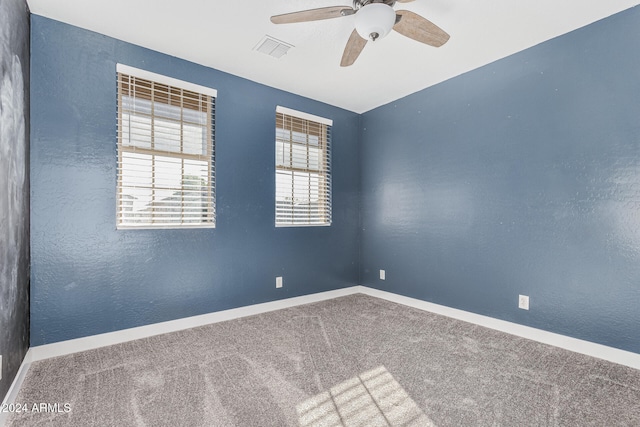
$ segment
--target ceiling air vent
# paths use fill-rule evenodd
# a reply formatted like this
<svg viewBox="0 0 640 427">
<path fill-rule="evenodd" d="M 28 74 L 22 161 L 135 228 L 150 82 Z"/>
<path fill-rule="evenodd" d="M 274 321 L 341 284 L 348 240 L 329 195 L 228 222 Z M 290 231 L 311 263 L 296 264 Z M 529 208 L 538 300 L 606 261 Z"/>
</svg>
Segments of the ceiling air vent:
<svg viewBox="0 0 640 427">
<path fill-rule="evenodd" d="M 255 50 L 274 57 L 279 58 L 286 54 L 289 49 L 294 46 L 276 39 L 272 37 L 267 35 L 254 47 L 254 51 Z"/>
</svg>

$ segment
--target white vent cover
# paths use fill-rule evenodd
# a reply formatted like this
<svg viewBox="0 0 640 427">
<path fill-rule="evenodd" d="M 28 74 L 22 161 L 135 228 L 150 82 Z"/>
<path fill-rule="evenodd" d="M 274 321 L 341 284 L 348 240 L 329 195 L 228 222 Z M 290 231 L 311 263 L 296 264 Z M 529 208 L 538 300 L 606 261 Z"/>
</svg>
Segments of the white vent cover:
<svg viewBox="0 0 640 427">
<path fill-rule="evenodd" d="M 270 36 L 266 35 L 254 48 L 254 50 L 267 54 L 276 58 L 280 58 L 287 53 L 288 50 L 294 46 L 274 38 Z"/>
</svg>

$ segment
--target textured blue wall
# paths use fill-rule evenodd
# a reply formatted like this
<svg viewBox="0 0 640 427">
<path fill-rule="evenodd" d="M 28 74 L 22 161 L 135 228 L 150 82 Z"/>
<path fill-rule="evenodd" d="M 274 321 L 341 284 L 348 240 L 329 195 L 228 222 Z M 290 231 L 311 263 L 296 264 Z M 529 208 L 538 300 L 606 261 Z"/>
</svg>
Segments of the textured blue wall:
<svg viewBox="0 0 640 427">
<path fill-rule="evenodd" d="M 367 113 L 362 116 L 47 19 L 32 16 L 31 166 L 32 182 L 32 346 L 255 303 L 352 285 L 358 282 L 383 289 L 640 353 L 637 329 L 640 324 L 640 138 L 640 58 L 640 8 L 635 8 Z M 217 229 L 115 231 L 115 62 L 120 62 L 218 89 L 217 116 Z M 333 164 L 334 225 L 328 228 L 274 229 L 273 111 L 278 104 L 334 119 Z M 517 294 L 531 295 L 531 311 L 517 310 Z M 284 275 L 285 288 L 274 289 L 274 276 Z M 387 270 L 387 281 L 377 280 L 380 267 Z M 358 216 L 363 230 L 358 236 Z"/>
<path fill-rule="evenodd" d="M 361 283 L 373 287 L 640 353 L 640 11 L 640 6 L 629 10 L 364 114 L 362 118 L 362 242 Z M 518 293 L 531 297 L 531 311 L 517 309 Z M 387 281 L 378 280 L 378 269 L 386 269 Z"/>
<path fill-rule="evenodd" d="M 358 281 L 358 192 L 359 178 L 358 115 L 156 52 L 34 15 L 32 19 L 31 163 L 32 185 L 32 282 L 31 345 L 38 345 L 220 310 L 353 285 Z M 216 142 L 217 229 L 190 230 L 115 230 L 116 140 L 116 66 L 118 62 L 217 89 Z M 276 104 L 333 119 L 333 223 L 332 227 L 274 228 L 274 132 Z M 284 288 L 275 290 L 275 276 L 284 276 Z"/>
</svg>

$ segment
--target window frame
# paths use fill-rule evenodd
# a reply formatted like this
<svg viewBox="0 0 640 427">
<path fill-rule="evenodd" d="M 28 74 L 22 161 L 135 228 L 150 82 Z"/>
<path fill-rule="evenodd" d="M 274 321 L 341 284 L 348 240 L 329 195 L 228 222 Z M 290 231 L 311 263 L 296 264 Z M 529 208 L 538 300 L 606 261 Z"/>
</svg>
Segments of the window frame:
<svg viewBox="0 0 640 427">
<path fill-rule="evenodd" d="M 333 120 L 277 105 L 276 108 L 274 157 L 275 161 L 275 186 L 274 197 L 275 207 L 274 211 L 275 215 L 274 223 L 276 228 L 307 227 L 328 227 L 332 225 L 332 187 L 331 158 L 332 154 L 331 145 L 331 129 L 333 125 Z M 279 115 L 283 115 L 283 120 L 287 116 L 321 126 L 321 130 L 318 136 L 318 145 L 322 150 L 318 155 L 318 159 L 322 166 L 317 171 L 319 181 L 324 179 L 324 184 L 318 186 L 318 201 L 322 200 L 321 210 L 325 221 L 314 223 L 310 222 L 296 223 L 293 219 L 289 221 L 279 221 L 278 208 L 278 171 L 293 172 L 313 174 L 313 169 L 297 170 L 293 165 L 287 166 L 278 165 L 278 127 Z M 306 143 L 294 142 L 296 144 L 307 146 L 307 154 L 310 146 L 309 139 L 310 133 L 306 133 L 307 139 Z M 293 135 L 288 143 L 293 146 Z M 290 151 L 291 161 L 293 163 L 293 155 Z M 308 188 L 311 189 L 311 183 Z"/>
<path fill-rule="evenodd" d="M 215 228 L 217 211 L 216 206 L 215 141 L 215 108 L 218 90 L 118 63 L 116 67 L 117 131 L 116 143 L 117 147 L 116 184 L 116 230 L 158 229 L 196 229 Z M 122 174 L 123 156 L 125 152 L 151 156 L 153 165 L 155 161 L 155 156 L 193 162 L 206 161 L 208 184 L 206 200 L 208 204 L 210 222 L 190 223 L 185 223 L 184 213 L 180 217 L 180 223 L 155 225 L 148 223 L 123 223 L 123 193 Z M 175 89 L 192 92 L 209 97 L 209 103 L 206 109 L 200 111 L 206 113 L 206 125 L 202 127 L 206 133 L 207 145 L 205 154 L 201 155 L 183 152 L 183 129 L 185 122 L 182 105 L 180 118 L 177 122 L 180 126 L 180 140 L 181 152 L 158 150 L 132 145 L 126 148 L 123 142 L 122 126 L 123 122 L 123 100 L 120 75 L 125 75 L 148 81 Z M 184 180 L 187 175 L 183 163 L 180 178 L 183 182 L 180 191 L 185 192 Z M 143 187 L 151 189 L 152 193 L 158 188 L 157 177 L 153 176 L 151 187 Z M 149 130 L 150 140 L 155 144 L 154 129 Z M 170 101 L 165 105 L 172 106 Z M 152 168 L 152 175 L 156 170 Z M 150 219 L 153 223 L 153 214 Z M 156 117 L 154 112 L 151 116 Z"/>
</svg>

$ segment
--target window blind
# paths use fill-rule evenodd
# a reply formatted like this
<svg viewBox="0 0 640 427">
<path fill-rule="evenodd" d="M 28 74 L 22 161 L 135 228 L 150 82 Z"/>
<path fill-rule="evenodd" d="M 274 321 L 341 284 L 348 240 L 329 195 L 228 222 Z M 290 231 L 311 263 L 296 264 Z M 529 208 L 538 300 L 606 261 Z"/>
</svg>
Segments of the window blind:
<svg viewBox="0 0 640 427">
<path fill-rule="evenodd" d="M 276 226 L 331 225 L 331 126 L 329 120 L 319 118 L 279 107 L 276 111 L 276 201 L 275 220 Z"/>
<path fill-rule="evenodd" d="M 118 100 L 118 131 L 117 228 L 158 228 L 215 227 L 215 172 L 214 161 L 215 97 L 176 86 L 172 78 L 171 85 L 121 72 L 117 72 Z"/>
</svg>

